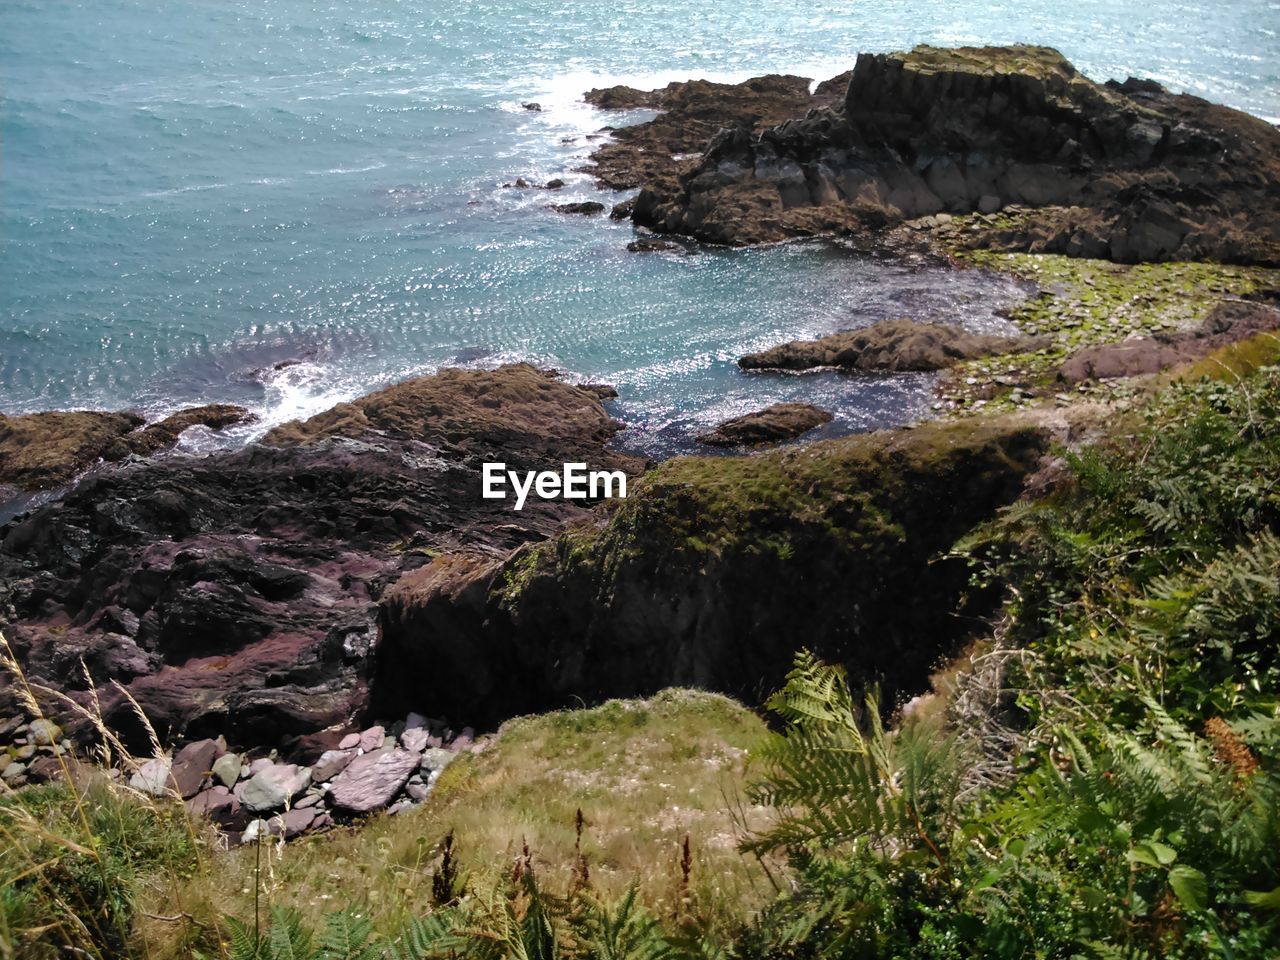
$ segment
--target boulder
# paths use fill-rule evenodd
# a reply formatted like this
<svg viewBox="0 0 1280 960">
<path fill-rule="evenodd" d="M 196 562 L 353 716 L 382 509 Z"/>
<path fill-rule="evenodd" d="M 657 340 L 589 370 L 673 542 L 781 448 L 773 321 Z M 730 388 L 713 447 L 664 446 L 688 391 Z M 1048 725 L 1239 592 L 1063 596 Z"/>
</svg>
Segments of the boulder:
<svg viewBox="0 0 1280 960">
<path fill-rule="evenodd" d="M 420 768 L 424 773 L 438 773 L 456 758 L 456 753 L 448 749 L 436 747 L 426 749 L 421 757 Z"/>
<path fill-rule="evenodd" d="M 260 813 L 281 809 L 291 800 L 305 790 L 310 782 L 310 770 L 293 764 L 272 764 L 256 773 L 247 780 L 237 784 L 234 793 L 241 803 L 250 811 Z"/>
<path fill-rule="evenodd" d="M 937 371 L 964 360 L 1042 349 L 1050 344 L 1047 338 L 974 334 L 955 326 L 902 319 L 883 321 L 862 329 L 835 333 L 817 340 L 789 342 L 762 352 L 745 356 L 738 361 L 740 368 L 751 370 L 800 370 L 826 366 L 872 372 Z"/>
<path fill-rule="evenodd" d="M 406 729 L 400 739 L 403 747 L 412 752 L 420 754 L 426 749 L 430 736 L 429 732 L 423 728 Z"/>
<path fill-rule="evenodd" d="M 187 808 L 194 815 L 201 816 L 224 827 L 229 827 L 237 824 L 240 818 L 241 804 L 237 797 L 225 787 L 219 784 L 197 794 L 187 801 Z"/>
<path fill-rule="evenodd" d="M 383 745 L 386 737 L 386 732 L 384 727 L 380 725 L 376 725 L 367 729 L 361 733 L 359 744 L 359 749 L 365 753 L 380 749 Z"/>
<path fill-rule="evenodd" d="M 172 768 L 172 777 L 178 793 L 185 799 L 195 795 L 206 778 L 210 773 L 214 759 L 218 752 L 218 745 L 213 739 L 207 739 L 187 744 L 174 756 Z"/>
<path fill-rule="evenodd" d="M 63 733 L 62 729 L 56 722 L 43 718 L 39 718 L 29 723 L 27 736 L 30 742 L 38 746 L 52 746 L 56 744 L 62 739 Z"/>
<path fill-rule="evenodd" d="M 319 811 L 314 808 L 295 808 L 284 812 L 280 816 L 284 838 L 293 839 L 309 829 L 319 814 Z"/>
<path fill-rule="evenodd" d="M 696 438 L 699 442 L 710 445 L 727 447 L 736 446 L 770 444 L 792 439 L 833 420 L 831 413 L 809 404 L 795 403 L 778 403 L 759 411 L 733 418 L 722 423 L 711 432 L 700 435 Z"/>
<path fill-rule="evenodd" d="M 356 757 L 333 781 L 328 795 L 331 806 L 351 814 L 364 814 L 384 808 L 399 792 L 423 760 L 418 754 L 403 750 L 389 750 Z"/>
<path fill-rule="evenodd" d="M 215 780 L 229 790 L 234 787 L 240 776 L 242 764 L 241 757 L 235 753 L 227 753 L 214 760 L 211 766 L 211 772 Z"/>
<path fill-rule="evenodd" d="M 168 795 L 175 789 L 171 775 L 172 759 L 166 756 L 158 756 L 142 762 L 130 779 L 129 785 L 134 789 L 152 796 L 161 797 Z"/>
<path fill-rule="evenodd" d="M 312 777 L 315 782 L 320 783 L 329 781 L 339 774 L 357 755 L 357 749 L 351 749 L 325 751 L 312 766 Z"/>
</svg>

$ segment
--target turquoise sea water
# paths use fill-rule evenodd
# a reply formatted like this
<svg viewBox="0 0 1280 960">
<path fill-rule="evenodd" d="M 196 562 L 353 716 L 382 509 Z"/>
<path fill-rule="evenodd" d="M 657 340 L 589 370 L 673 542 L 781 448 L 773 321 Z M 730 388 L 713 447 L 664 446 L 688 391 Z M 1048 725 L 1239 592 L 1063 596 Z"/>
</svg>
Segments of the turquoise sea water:
<svg viewBox="0 0 1280 960">
<path fill-rule="evenodd" d="M 156 414 L 193 401 L 247 402 L 271 424 L 443 364 L 527 359 L 618 386 L 627 446 L 655 453 L 680 448 L 690 432 L 742 409 L 800 395 L 839 410 L 836 431 L 911 419 L 928 409 L 925 378 L 745 376 L 731 362 L 745 350 L 893 315 L 933 316 L 998 328 L 994 310 L 1018 294 L 1008 282 L 861 258 L 820 243 L 682 257 L 628 254 L 629 224 L 551 214 L 546 193 L 501 188 L 516 177 L 569 180 L 558 200 L 600 196 L 575 172 L 591 146 L 585 135 L 626 118 L 594 111 L 577 101 L 584 89 L 620 80 L 644 87 L 695 76 L 735 80 L 773 70 L 824 78 L 850 67 L 856 53 L 932 44 L 1034 42 L 1055 45 L 1095 80 L 1140 74 L 1272 118 L 1280 117 L 1280 3 L 1263 0 L 1140 3 L 1133 0 L 868 0 L 842 3 L 536 0 L 346 0 L 211 0 L 199 3 L 43 0 L 0 0 L 0 410 L 135 406 Z"/>
</svg>

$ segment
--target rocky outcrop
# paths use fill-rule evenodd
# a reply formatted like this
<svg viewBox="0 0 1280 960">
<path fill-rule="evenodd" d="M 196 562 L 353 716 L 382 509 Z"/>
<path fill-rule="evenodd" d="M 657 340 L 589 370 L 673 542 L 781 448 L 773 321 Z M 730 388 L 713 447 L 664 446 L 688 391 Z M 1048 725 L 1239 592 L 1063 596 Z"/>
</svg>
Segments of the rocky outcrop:
<svg viewBox="0 0 1280 960">
<path fill-rule="evenodd" d="M 593 216 L 604 212 L 606 206 L 600 201 L 581 201 L 558 204 L 552 204 L 547 207 L 561 214 Z"/>
<path fill-rule="evenodd" d="M 582 501 L 530 501 L 519 514 L 507 502 L 480 497 L 480 463 L 503 460 L 513 469 L 540 469 L 569 460 L 636 472 L 641 464 L 605 450 L 604 443 L 618 428 L 595 395 L 524 364 L 489 371 L 450 370 L 387 388 L 308 420 L 278 427 L 261 444 L 204 457 L 176 455 L 96 473 L 62 498 L 0 528 L 0 623 L 29 677 L 87 702 L 91 677 L 108 720 L 140 747 L 147 743 L 131 706 L 111 682 L 118 682 L 137 700 L 162 738 L 224 736 L 238 745 L 281 745 L 363 715 L 377 637 L 377 605 L 385 586 L 441 552 L 466 548 L 501 556 L 585 513 Z M 0 689 L 0 717 L 16 713 L 12 690 Z"/>
<path fill-rule="evenodd" d="M 131 455 L 145 456 L 173 446 L 183 431 L 193 426 L 202 425 L 216 430 L 251 420 L 253 416 L 244 408 L 232 405 L 216 404 L 183 410 L 148 426 L 143 417 L 131 412 L 60 411 L 11 416 L 0 414 L 0 500 L 5 486 L 21 490 L 49 489 L 68 483 L 85 470 L 100 461 L 115 462 Z"/>
<path fill-rule="evenodd" d="M 1280 309 L 1260 303 L 1244 301 L 1227 301 L 1218 305 L 1196 329 L 1184 332 L 1161 333 L 1151 337 L 1134 338 L 1118 343 L 1085 347 L 1072 354 L 1058 371 L 1058 379 L 1073 384 L 1088 380 L 1102 380 L 1151 374 L 1205 357 L 1217 350 L 1256 335 L 1280 330 Z"/>
<path fill-rule="evenodd" d="M 819 367 L 832 367 L 871 372 L 937 371 L 965 360 L 1042 349 L 1050 343 L 1044 338 L 974 334 L 955 326 L 902 319 L 880 322 L 862 329 L 835 333 L 817 340 L 789 342 L 739 359 L 738 366 L 748 370 L 801 370 Z"/>
<path fill-rule="evenodd" d="M 767 408 L 727 420 L 711 431 L 695 438 L 701 443 L 719 447 L 750 446 L 777 443 L 792 439 L 833 420 L 831 413 L 810 404 L 796 403 L 777 403 Z"/>
<path fill-rule="evenodd" d="M 792 450 L 743 457 L 675 459 L 646 474 L 628 499 L 544 543 L 523 548 L 508 560 L 472 554 L 439 557 L 387 590 L 382 610 L 382 651 L 371 694 L 376 711 L 389 714 L 427 704 L 447 713 L 461 708 L 484 724 L 532 710 L 685 684 L 757 701 L 778 686 L 796 649 L 806 645 L 848 666 L 857 681 L 882 679 L 888 700 L 921 686 L 931 664 L 964 636 L 971 621 L 956 616 L 963 606 L 971 615 L 992 598 L 969 597 L 966 566 L 937 558 L 957 537 L 1016 496 L 1048 444 L 1040 429 L 996 419 L 822 441 Z"/>
<path fill-rule="evenodd" d="M 606 109 L 646 108 L 661 111 L 654 119 L 613 130 L 611 138 L 594 151 L 584 171 L 594 176 L 599 186 L 612 190 L 630 189 L 655 182 L 675 190 L 677 174 L 692 168 L 713 137 L 723 128 L 765 129 L 817 107 L 831 106 L 843 95 L 843 87 L 821 86 L 811 95 L 809 78 L 784 75 L 765 75 L 735 85 L 699 80 L 672 83 L 662 90 L 646 92 L 623 86 L 587 92 L 586 101 Z"/>
<path fill-rule="evenodd" d="M 1100 85 L 1090 81 L 1054 50 L 1032 47 L 942 49 L 919 47 L 907 54 L 860 55 L 842 101 L 830 109 L 794 112 L 788 120 L 765 130 L 725 122 L 698 162 L 676 178 L 649 177 L 632 213 L 636 223 L 717 243 L 748 244 L 832 232 L 857 232 L 939 213 L 994 212 L 1016 203 L 1039 211 L 966 236 L 965 242 L 997 249 L 1054 252 L 1132 262 L 1191 259 L 1280 264 L 1280 131 L 1262 120 L 1142 81 Z"/>
</svg>

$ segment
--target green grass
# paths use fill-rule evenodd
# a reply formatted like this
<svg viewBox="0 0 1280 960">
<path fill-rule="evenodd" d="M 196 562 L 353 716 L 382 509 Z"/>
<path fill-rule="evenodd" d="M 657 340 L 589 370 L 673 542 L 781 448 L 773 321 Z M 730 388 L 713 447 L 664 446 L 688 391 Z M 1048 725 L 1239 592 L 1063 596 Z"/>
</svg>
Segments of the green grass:
<svg viewBox="0 0 1280 960">
<path fill-rule="evenodd" d="M 326 915 L 353 903 L 372 921 L 375 932 L 388 937 L 433 909 L 431 878 L 438 866 L 440 842 L 452 831 L 459 864 L 472 891 L 485 891 L 528 848 L 543 886 L 563 891 L 572 882 L 578 850 L 577 810 L 586 818 L 581 841 L 594 894 L 608 902 L 638 883 L 638 902 L 659 916 L 672 916 L 681 890 L 680 856 L 683 839 L 688 835 L 694 862 L 689 886 L 701 916 L 721 928 L 740 921 L 775 892 L 761 863 L 737 853 L 741 818 L 755 826 L 766 812 L 741 806 L 748 751 L 765 737 L 761 718 L 725 696 L 670 689 L 645 700 L 617 700 L 586 710 L 565 710 L 507 721 L 483 754 L 462 756 L 445 769 L 430 799 L 422 807 L 392 817 L 377 815 L 357 827 L 301 839 L 279 848 L 240 848 L 218 857 L 198 884 L 180 882 L 160 885 L 145 899 L 148 914 L 171 916 L 188 914 L 210 927 L 215 916 L 253 917 L 256 891 L 263 911 L 269 906 L 294 910 L 304 923 L 319 929 Z M 181 956 L 175 923 L 146 922 L 141 929 L 150 956 Z"/>
</svg>

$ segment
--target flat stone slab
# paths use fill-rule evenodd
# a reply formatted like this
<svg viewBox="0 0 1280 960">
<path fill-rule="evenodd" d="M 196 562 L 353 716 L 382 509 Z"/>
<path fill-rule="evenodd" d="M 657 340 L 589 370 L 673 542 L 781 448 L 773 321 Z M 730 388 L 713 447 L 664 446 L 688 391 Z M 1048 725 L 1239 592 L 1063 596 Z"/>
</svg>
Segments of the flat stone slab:
<svg viewBox="0 0 1280 960">
<path fill-rule="evenodd" d="M 368 813 L 385 807 L 399 792 L 423 760 L 417 753 L 397 749 L 362 755 L 354 759 L 333 781 L 328 795 L 332 806 L 356 814 Z"/>
</svg>

